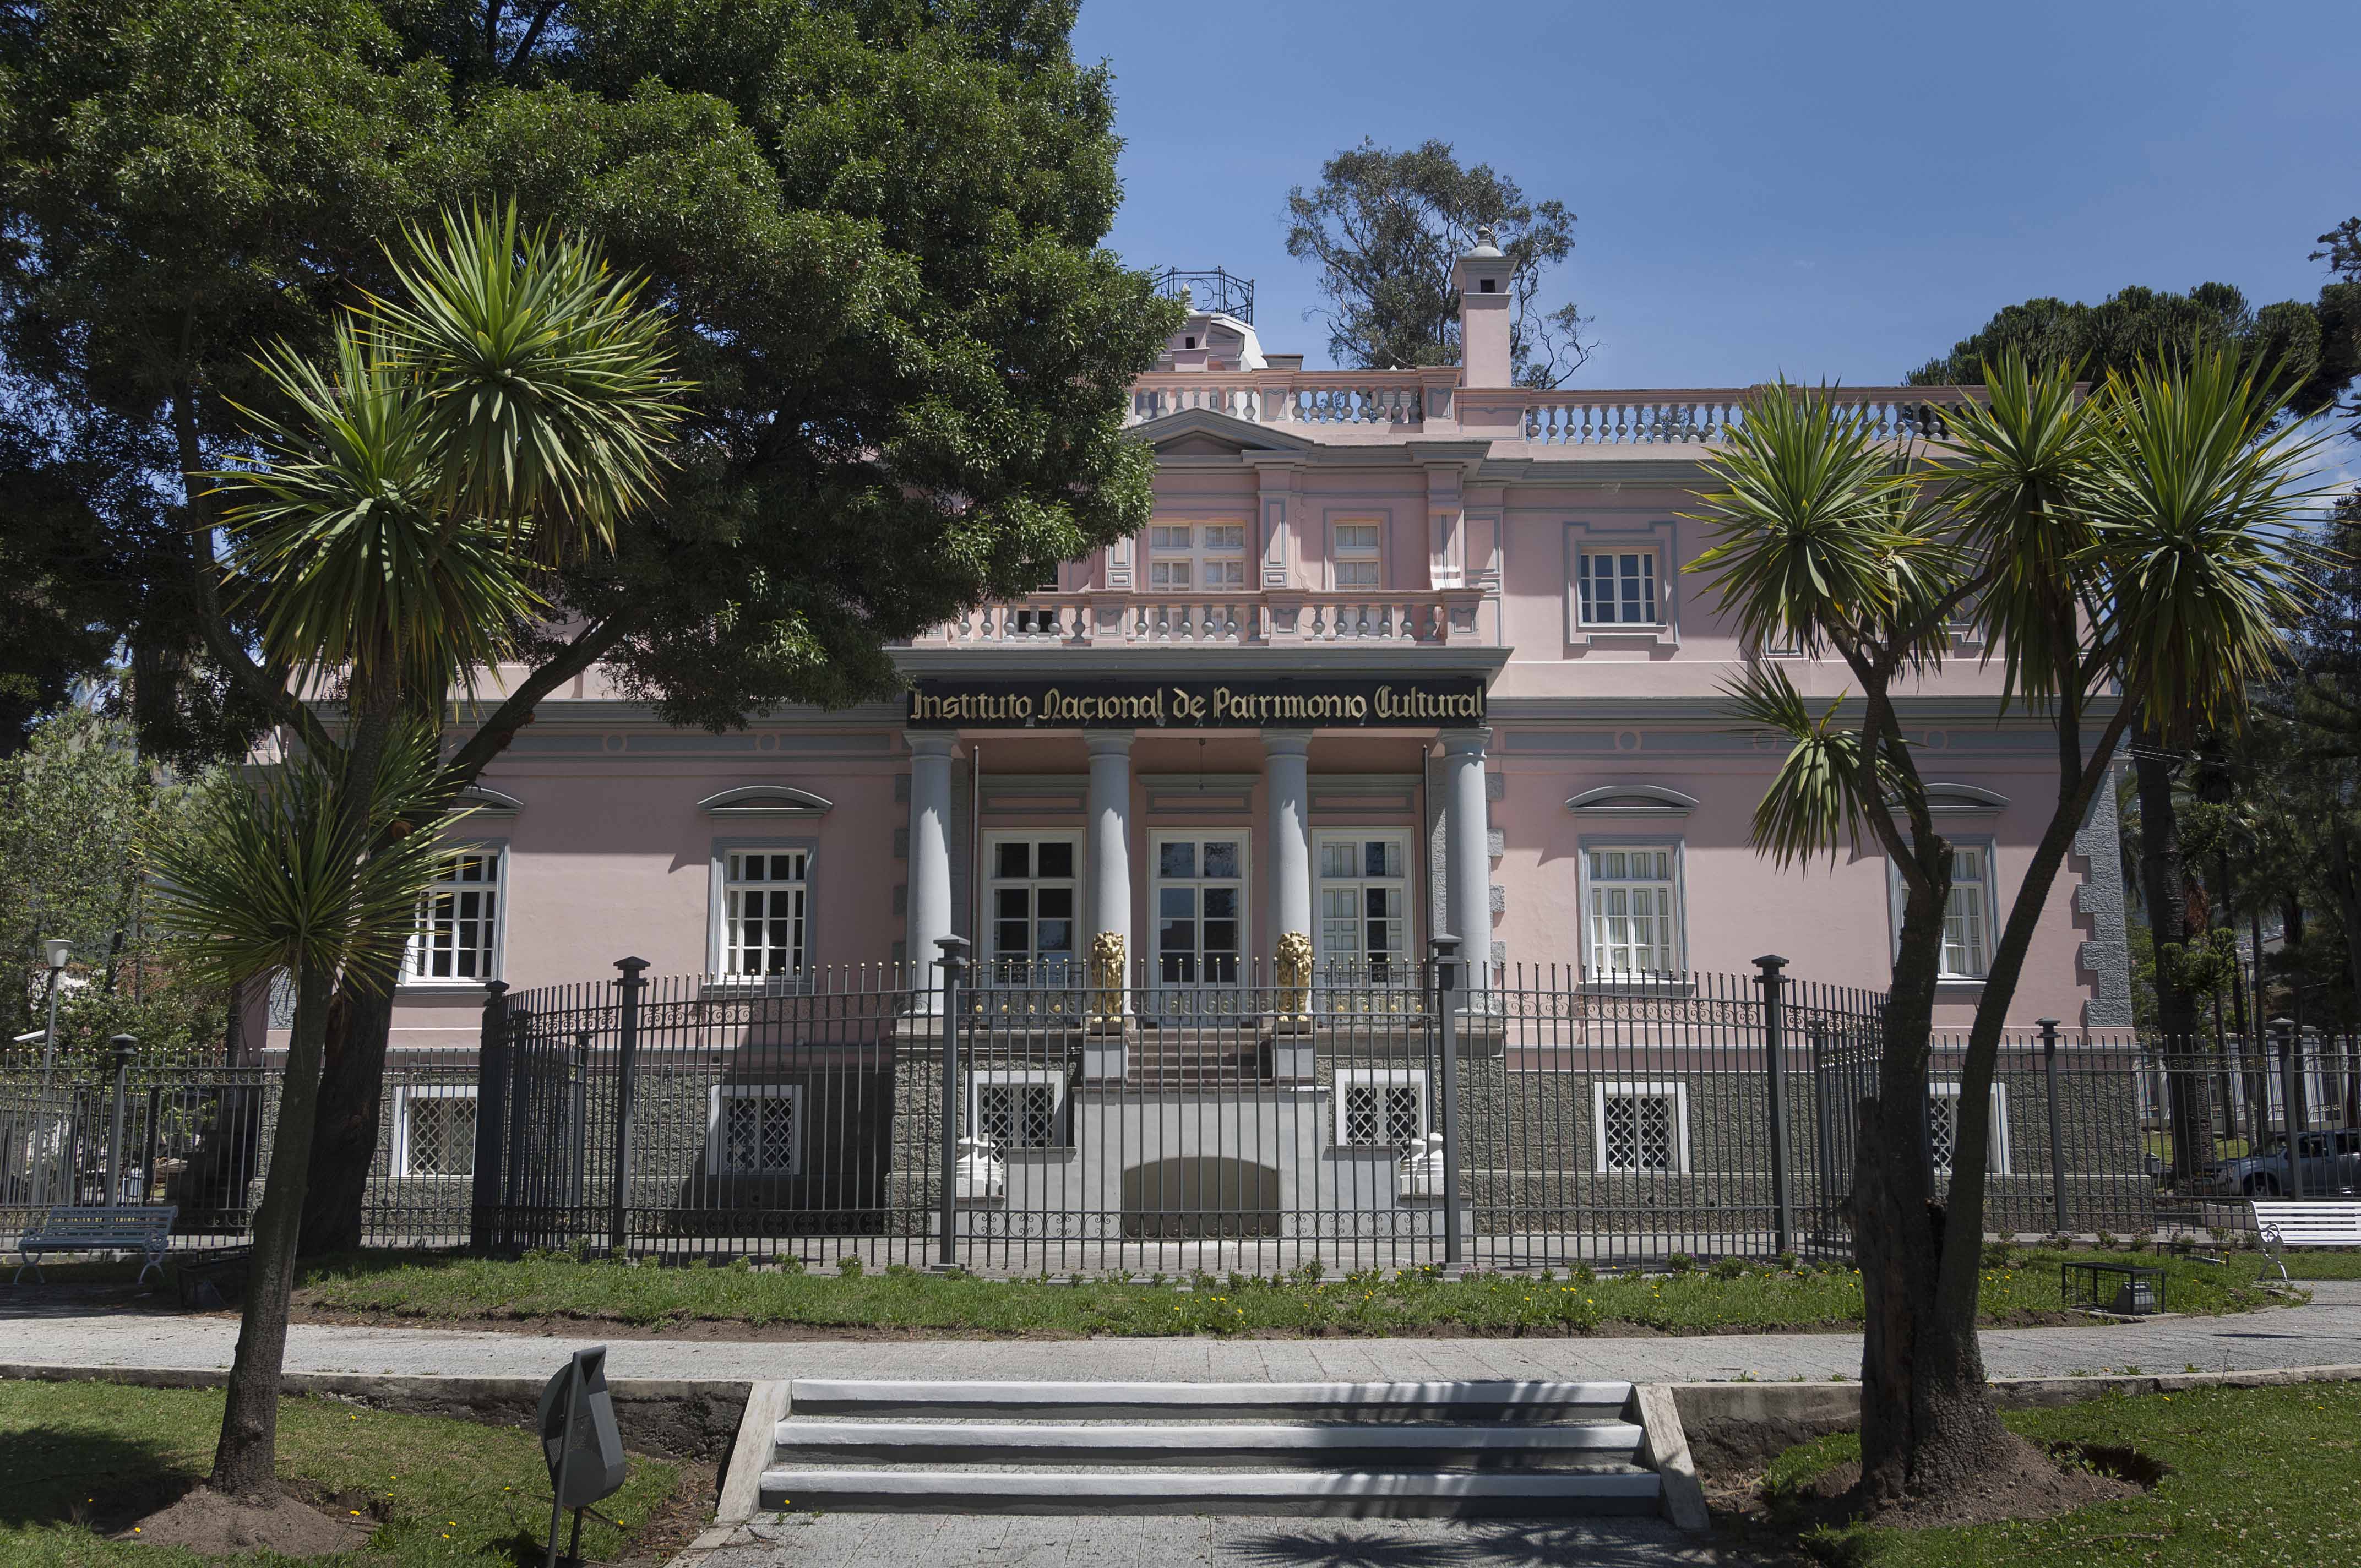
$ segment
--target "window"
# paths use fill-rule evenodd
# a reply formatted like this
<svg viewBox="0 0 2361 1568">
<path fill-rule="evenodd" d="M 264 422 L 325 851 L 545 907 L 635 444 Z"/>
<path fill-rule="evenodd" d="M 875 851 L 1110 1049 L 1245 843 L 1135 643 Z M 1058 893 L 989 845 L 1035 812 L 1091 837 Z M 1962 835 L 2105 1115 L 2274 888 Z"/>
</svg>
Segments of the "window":
<svg viewBox="0 0 2361 1568">
<path fill-rule="evenodd" d="M 403 978 L 411 981 L 479 981 L 496 978 L 499 900 L 502 851 L 496 847 L 455 852 L 442 861 L 435 880 L 417 902 L 415 925 L 405 958 Z"/>
<path fill-rule="evenodd" d="M 1611 1082 L 1593 1085 L 1595 1170 L 1602 1174 L 1686 1174 L 1690 1166 L 1685 1085 L 1677 1082 Z"/>
<path fill-rule="evenodd" d="M 1634 625 L 1653 627 L 1660 622 L 1656 584 L 1658 556 L 1653 549 L 1634 550 L 1584 550 L 1579 556 L 1580 619 L 1585 626 Z"/>
<path fill-rule="evenodd" d="M 1065 1082 L 1061 1074 L 1052 1069 L 988 1069 L 967 1074 L 969 1130 L 976 1136 L 991 1139 L 1001 1149 L 1057 1147 L 1065 1143 L 1060 1122 Z"/>
<path fill-rule="evenodd" d="M 394 1168 L 403 1178 L 463 1178 L 472 1176 L 477 1121 L 477 1089 L 471 1084 L 397 1087 L 394 1123 Z"/>
<path fill-rule="evenodd" d="M 1157 524 L 1150 529 L 1149 587 L 1162 591 L 1244 591 L 1246 578 L 1245 525 L 1236 523 Z"/>
<path fill-rule="evenodd" d="M 1338 1069 L 1335 1080 L 1336 1142 L 1340 1146 L 1390 1146 L 1406 1151 L 1422 1147 L 1429 1128 L 1427 1075 L 1420 1069 Z"/>
<path fill-rule="evenodd" d="M 723 853 L 722 948 L 719 973 L 736 978 L 799 974 L 806 963 L 809 851 L 803 850 L 733 850 Z"/>
<path fill-rule="evenodd" d="M 1338 523 L 1334 530 L 1334 583 L 1339 591 L 1377 591 L 1382 587 L 1382 561 L 1379 525 L 1374 522 Z"/>
<path fill-rule="evenodd" d="M 1959 1146 L 1960 1085 L 1954 1081 L 1928 1083 L 1927 1108 L 1930 1161 L 1938 1175 L 1949 1176 Z M 1987 1147 L 1987 1173 L 1993 1175 L 2010 1175 L 2005 1087 L 1995 1082 L 1992 1087 L 1992 1108 Z"/>
<path fill-rule="evenodd" d="M 1988 969 L 1987 915 L 1991 894 L 1989 850 L 1979 847 L 1954 846 L 1953 880 L 1945 913 L 1940 973 L 1945 977 L 1982 979 Z"/>
<path fill-rule="evenodd" d="M 1364 969 L 1371 981 L 1400 980 L 1410 975 L 1406 840 L 1401 835 L 1330 834 L 1317 839 L 1319 930 L 1317 954 L 1328 965 L 1350 965 Z"/>
<path fill-rule="evenodd" d="M 741 1084 L 715 1086 L 708 1093 L 708 1157 L 712 1169 L 727 1175 L 800 1175 L 801 1084 Z"/>
<path fill-rule="evenodd" d="M 1677 973 L 1681 966 L 1676 922 L 1675 852 L 1670 846 L 1592 848 L 1586 851 L 1589 930 L 1589 966 L 1594 978 L 1622 974 L 1660 975 Z"/>
<path fill-rule="evenodd" d="M 1066 983 L 1076 959 L 1079 841 L 1072 838 L 1003 837 L 989 842 L 991 948 L 987 982 L 1017 985 Z"/>
<path fill-rule="evenodd" d="M 1154 845 L 1157 965 L 1160 984 L 1237 984 L 1246 933 L 1246 844 L 1241 834 L 1159 836 Z"/>
</svg>

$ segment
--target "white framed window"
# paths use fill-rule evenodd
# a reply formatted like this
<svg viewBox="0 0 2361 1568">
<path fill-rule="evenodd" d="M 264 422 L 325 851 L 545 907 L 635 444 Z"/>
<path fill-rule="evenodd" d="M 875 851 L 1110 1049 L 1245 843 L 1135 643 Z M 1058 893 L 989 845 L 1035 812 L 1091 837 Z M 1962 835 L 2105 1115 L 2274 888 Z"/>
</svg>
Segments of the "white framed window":
<svg viewBox="0 0 2361 1568">
<path fill-rule="evenodd" d="M 803 1085 L 785 1083 L 718 1085 L 709 1089 L 707 1138 L 708 1168 L 717 1174 L 788 1176 L 800 1175 Z"/>
<path fill-rule="evenodd" d="M 1066 1088 L 1064 1075 L 1055 1069 L 988 1068 L 966 1074 L 968 1128 L 973 1135 L 989 1138 L 1001 1149 L 1059 1147 L 1066 1143 L 1062 1115 Z"/>
<path fill-rule="evenodd" d="M 800 974 L 807 963 L 810 850 L 805 848 L 761 847 L 723 850 L 719 856 L 721 877 L 717 972 L 724 977 L 754 978 Z"/>
<path fill-rule="evenodd" d="M 1380 523 L 1373 521 L 1337 522 L 1333 529 L 1332 567 L 1334 587 L 1340 591 L 1378 591 L 1382 588 L 1384 575 Z"/>
<path fill-rule="evenodd" d="M 1653 627 L 1662 623 L 1658 589 L 1658 552 L 1653 548 L 1587 548 L 1581 550 L 1577 558 L 1580 621 L 1587 627 L 1637 626 Z"/>
<path fill-rule="evenodd" d="M 1406 1152 L 1422 1147 L 1430 1124 L 1427 1072 L 1412 1069 L 1337 1069 L 1334 1081 L 1335 1142 L 1339 1146 L 1390 1146 Z"/>
<path fill-rule="evenodd" d="M 1988 847 L 1954 845 L 1952 883 L 1946 907 L 1939 974 L 1944 978 L 1982 979 L 1988 973 L 1990 915 L 1992 910 L 1991 856 Z"/>
<path fill-rule="evenodd" d="M 478 1091 L 474 1084 L 414 1085 L 397 1085 L 394 1095 L 392 1167 L 398 1176 L 408 1179 L 472 1177 L 477 1124 Z"/>
<path fill-rule="evenodd" d="M 1154 590 L 1178 592 L 1236 592 L 1245 590 L 1246 580 L 1246 532 L 1244 523 L 1211 523 L 1151 524 L 1149 543 L 1149 587 Z"/>
<path fill-rule="evenodd" d="M 1949 1177 L 1959 1145 L 1960 1130 L 1960 1083 L 1954 1081 L 1931 1081 L 1927 1087 L 1927 1114 L 1931 1163 L 1938 1175 Z M 1991 1086 L 1991 1113 L 1987 1145 L 1987 1174 L 2010 1175 L 2006 1086 L 1996 1082 Z"/>
<path fill-rule="evenodd" d="M 1593 1085 L 1594 1169 L 1598 1174 L 1634 1175 L 1686 1174 L 1691 1168 L 1686 1083 L 1675 1081 L 1599 1082 Z"/>
<path fill-rule="evenodd" d="M 1318 833 L 1314 842 L 1318 921 L 1316 954 L 1326 964 L 1356 966 L 1376 981 L 1402 979 L 1411 971 L 1407 836 L 1403 834 L 1355 831 Z"/>
<path fill-rule="evenodd" d="M 1062 984 L 1071 979 L 1077 955 L 1082 844 L 1079 835 L 1029 834 L 989 835 L 985 845 L 990 949 L 985 982 L 1015 985 Z"/>
<path fill-rule="evenodd" d="M 479 981 L 498 978 L 500 900 L 504 848 L 481 846 L 455 851 L 442 859 L 434 879 L 417 902 L 415 922 L 405 956 L 401 978 L 405 982 Z"/>
<path fill-rule="evenodd" d="M 1661 845 L 1598 845 L 1585 850 L 1586 906 L 1589 970 L 1594 978 L 1610 979 L 1619 975 L 1661 976 L 1679 973 L 1682 968 L 1679 934 L 1679 894 L 1675 847 Z"/>
</svg>

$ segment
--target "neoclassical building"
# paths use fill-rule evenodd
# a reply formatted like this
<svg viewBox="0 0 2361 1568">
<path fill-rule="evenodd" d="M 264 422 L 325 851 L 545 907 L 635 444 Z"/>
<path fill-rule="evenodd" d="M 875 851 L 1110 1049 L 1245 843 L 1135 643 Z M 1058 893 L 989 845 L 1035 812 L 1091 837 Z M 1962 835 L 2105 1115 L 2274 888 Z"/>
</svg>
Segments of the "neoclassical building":
<svg viewBox="0 0 2361 1568">
<path fill-rule="evenodd" d="M 1734 729 L 1718 689 L 1754 660 L 1784 660 L 1806 696 L 1845 694 L 1843 665 L 1745 644 L 1686 565 L 1703 549 L 1697 496 L 1708 435 L 1744 391 L 1540 391 L 1510 386 L 1506 261 L 1481 246 L 1460 263 L 1465 364 L 1398 372 L 1306 371 L 1236 314 L 1195 309 L 1134 394 L 1134 433 L 1158 455 L 1156 512 L 1141 534 L 1065 567 L 1036 595 L 983 608 L 899 651 L 908 699 L 842 712 L 783 711 L 721 736 L 667 728 L 589 677 L 553 698 L 495 765 L 405 975 L 398 1023 L 405 1045 L 473 1036 L 483 979 L 522 987 L 597 976 L 629 951 L 664 973 L 760 976 L 932 955 L 938 937 L 963 935 L 988 974 L 1043 976 L 1112 933 L 1153 984 L 1214 985 L 1270 959 L 1279 935 L 1303 932 L 1322 960 L 1401 965 L 1446 927 L 1501 965 L 1554 966 L 1565 976 L 1740 970 L 1770 947 L 1817 980 L 1882 985 L 1897 920 L 1892 869 L 1874 852 L 1780 872 L 1748 845 L 1748 818 L 1778 759 L 1768 743 Z M 1965 1025 L 1997 927 L 2054 793 L 2039 720 L 1998 714 L 1998 674 L 1967 641 L 1904 709 L 1961 854 L 1940 1022 Z M 2111 800 L 2103 799 L 2052 900 L 2012 1013 L 2092 1025 L 2128 1024 Z M 1901 434 L 1916 403 L 1960 395 L 1942 389 L 1861 389 L 1853 395 Z"/>
</svg>

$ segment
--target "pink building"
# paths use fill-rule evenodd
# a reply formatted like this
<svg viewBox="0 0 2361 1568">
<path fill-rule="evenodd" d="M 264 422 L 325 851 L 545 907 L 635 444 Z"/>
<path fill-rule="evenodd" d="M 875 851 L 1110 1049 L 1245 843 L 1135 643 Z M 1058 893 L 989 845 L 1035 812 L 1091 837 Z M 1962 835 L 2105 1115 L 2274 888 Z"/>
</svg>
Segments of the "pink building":
<svg viewBox="0 0 2361 1568">
<path fill-rule="evenodd" d="M 1065 567 L 1035 596 L 978 609 L 899 652 L 911 697 L 848 712 L 782 711 L 724 736 L 669 729 L 590 678 L 554 699 L 487 775 L 470 841 L 414 950 L 397 1011 L 397 1046 L 472 1045 L 486 978 L 522 987 L 602 977 L 628 952 L 662 972 L 748 978 L 931 956 L 940 937 L 966 937 L 986 977 L 1051 977 L 1114 935 L 1148 985 L 1180 995 L 1268 965 L 1284 933 L 1307 935 L 1320 961 L 1400 969 L 1446 929 L 1503 966 L 1557 966 L 1562 983 L 1741 970 L 1775 949 L 1799 978 L 1882 987 L 1898 914 L 1891 866 L 1872 851 L 1782 873 L 1748 844 L 1748 817 L 1779 760 L 1773 746 L 1733 731 L 1717 688 L 1756 660 L 1784 659 L 1807 696 L 1844 693 L 1844 667 L 1745 644 L 1685 565 L 1703 549 L 1697 493 L 1712 436 L 1743 391 L 1532 391 L 1510 385 L 1507 263 L 1487 244 L 1460 263 L 1465 365 L 1394 372 L 1304 371 L 1299 356 L 1266 353 L 1249 319 L 1196 309 L 1134 393 L 1134 431 L 1159 456 L 1155 517 L 1141 535 Z M 1938 1025 L 1966 1026 L 1998 927 L 2054 795 L 2043 727 L 1997 711 L 1998 677 L 1963 640 L 1949 668 L 1905 707 L 1961 858 Z M 2105 791 L 2051 902 L 2011 1016 L 2103 1027 L 2130 1024 L 2113 802 Z M 1899 436 L 1945 389 L 1862 389 L 1854 394 Z"/>
</svg>

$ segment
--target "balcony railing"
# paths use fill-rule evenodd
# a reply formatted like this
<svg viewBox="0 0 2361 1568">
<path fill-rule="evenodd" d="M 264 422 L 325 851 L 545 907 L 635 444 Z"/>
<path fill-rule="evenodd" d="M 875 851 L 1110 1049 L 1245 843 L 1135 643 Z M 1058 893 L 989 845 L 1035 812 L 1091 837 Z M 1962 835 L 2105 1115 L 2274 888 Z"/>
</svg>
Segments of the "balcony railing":
<svg viewBox="0 0 2361 1568">
<path fill-rule="evenodd" d="M 1191 410 L 1206 410 L 1252 423 L 1318 428 L 1323 437 L 1380 437 L 1406 433 L 1479 435 L 1543 446 L 1716 444 L 1742 421 L 1744 404 L 1760 388 L 1653 390 L 1457 389 L 1455 366 L 1414 370 L 1367 371 L 1268 369 L 1256 371 L 1157 372 L 1136 380 L 1128 422 L 1135 425 Z M 1935 411 L 1981 395 L 1980 389 L 1950 387 L 1840 388 L 1840 403 L 1867 421 L 1877 437 L 1891 439 L 1933 435 L 1940 430 Z"/>
<path fill-rule="evenodd" d="M 1253 590 L 1194 595 L 1115 591 L 1033 594 L 1019 599 L 983 606 L 917 640 L 917 645 L 1077 646 L 1153 645 L 1185 647 L 1329 644 L 1427 646 L 1477 643 L 1481 590 L 1449 588 L 1437 590 L 1359 591 Z"/>
</svg>

